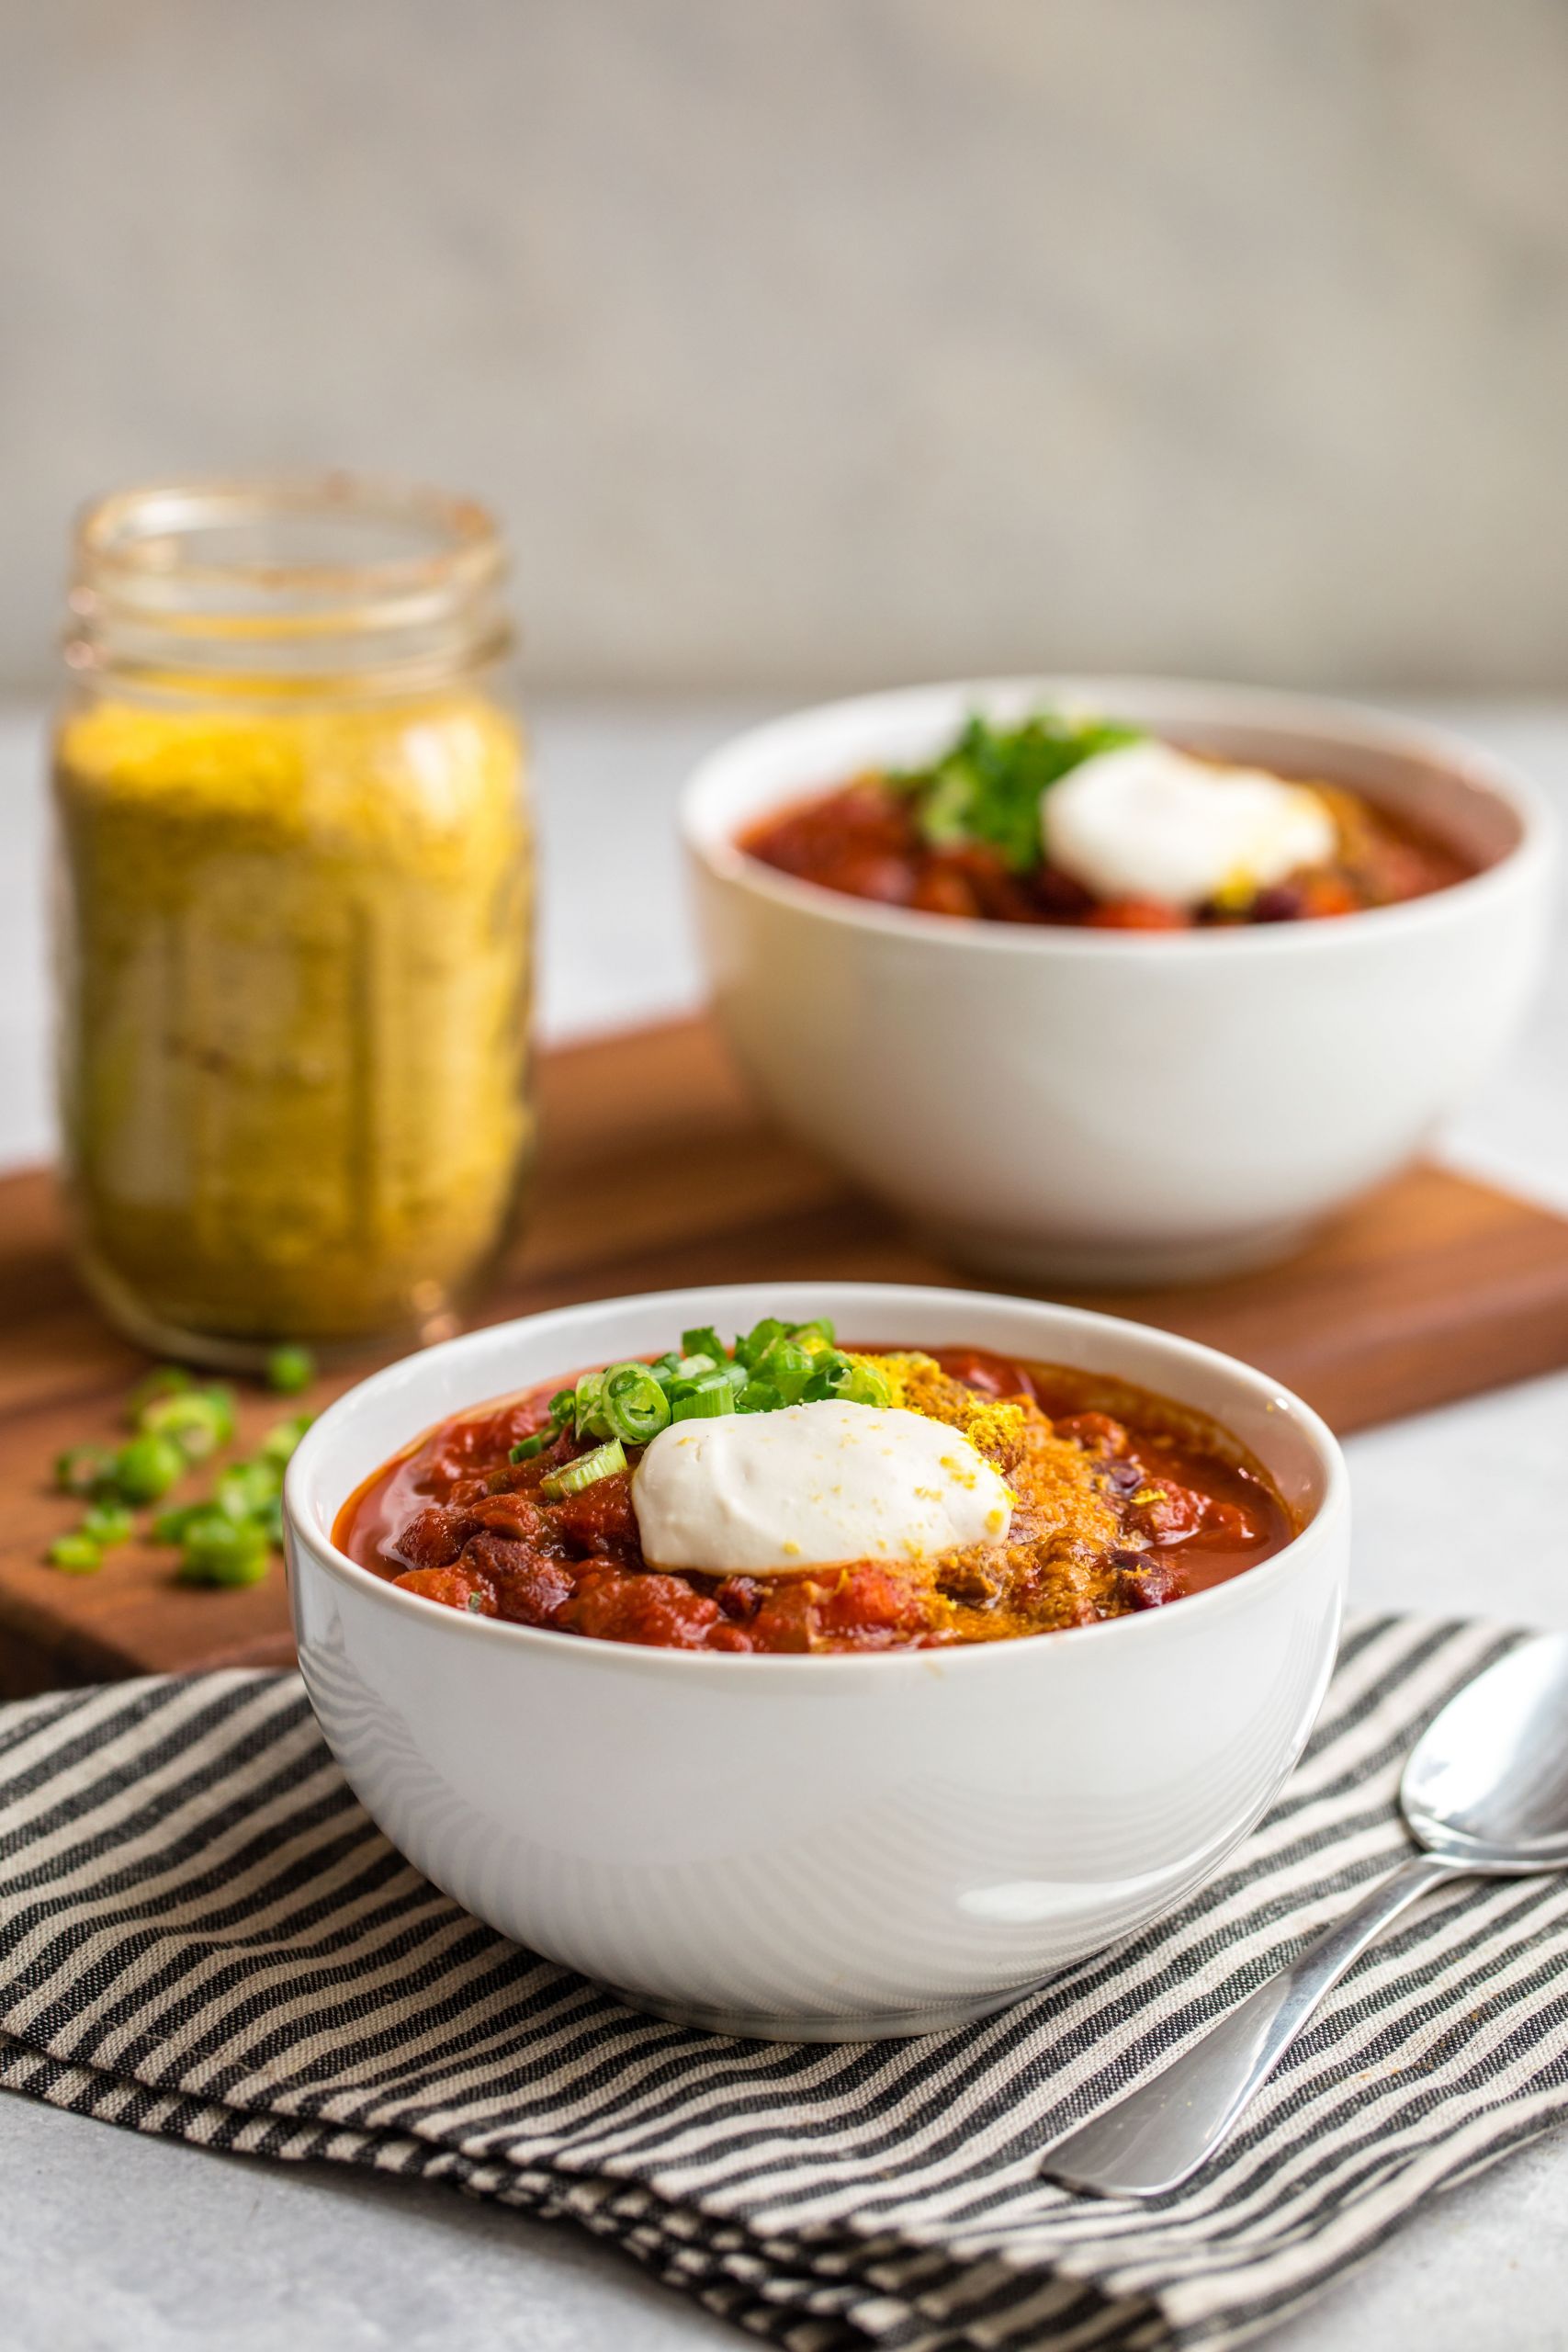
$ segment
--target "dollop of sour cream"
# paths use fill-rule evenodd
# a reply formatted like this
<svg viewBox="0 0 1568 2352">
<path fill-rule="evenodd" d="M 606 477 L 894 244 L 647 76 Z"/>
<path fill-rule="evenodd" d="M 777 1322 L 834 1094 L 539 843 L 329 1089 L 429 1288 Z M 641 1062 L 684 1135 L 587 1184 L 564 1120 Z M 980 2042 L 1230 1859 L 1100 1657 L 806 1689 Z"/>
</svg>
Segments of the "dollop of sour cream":
<svg viewBox="0 0 1568 2352">
<path fill-rule="evenodd" d="M 762 1413 L 684 1420 L 669 1425 L 650 1442 L 634 1476 L 631 1491 L 645 1559 L 658 1568 L 765 1576 L 861 1559 L 908 1560 L 1006 1539 L 1013 1500 L 998 1473 L 960 1431 L 915 1411 L 821 1400 Z"/>
<path fill-rule="evenodd" d="M 1190 910 L 1229 890 L 1260 890 L 1334 856 L 1337 831 L 1320 795 L 1260 770 L 1214 765 L 1152 739 L 1109 751 L 1083 763 L 1041 795 L 1042 837 L 1048 860 L 1102 899 L 1139 898 Z"/>
</svg>

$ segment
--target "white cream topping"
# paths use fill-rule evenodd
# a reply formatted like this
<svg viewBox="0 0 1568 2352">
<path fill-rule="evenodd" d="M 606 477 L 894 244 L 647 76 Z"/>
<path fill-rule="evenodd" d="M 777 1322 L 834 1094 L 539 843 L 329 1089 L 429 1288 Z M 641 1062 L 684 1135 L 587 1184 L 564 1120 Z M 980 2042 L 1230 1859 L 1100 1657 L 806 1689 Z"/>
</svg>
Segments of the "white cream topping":
<svg viewBox="0 0 1568 2352">
<path fill-rule="evenodd" d="M 1320 795 L 1260 770 L 1215 766 L 1152 739 L 1110 751 L 1083 763 L 1041 795 L 1042 836 L 1048 860 L 1102 899 L 1134 898 L 1191 909 L 1229 889 L 1257 890 L 1331 858 L 1337 842 L 1334 820 Z"/>
<path fill-rule="evenodd" d="M 684 1420 L 669 1425 L 648 1445 L 630 1489 L 645 1558 L 655 1567 L 762 1576 L 861 1559 L 906 1560 L 1006 1539 L 1013 1499 L 997 1471 L 961 1432 L 918 1412 L 823 1400 L 762 1413 Z"/>
</svg>

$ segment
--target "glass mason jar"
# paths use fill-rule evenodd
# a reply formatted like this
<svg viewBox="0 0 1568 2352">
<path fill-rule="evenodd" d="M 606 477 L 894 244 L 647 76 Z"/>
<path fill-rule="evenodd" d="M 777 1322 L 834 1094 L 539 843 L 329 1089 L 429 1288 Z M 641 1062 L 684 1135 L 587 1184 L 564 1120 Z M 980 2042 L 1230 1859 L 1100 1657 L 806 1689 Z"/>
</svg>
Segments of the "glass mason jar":
<svg viewBox="0 0 1568 2352">
<path fill-rule="evenodd" d="M 243 1370 L 288 1340 L 333 1348 L 422 1340 L 446 1332 L 509 1239 L 533 1137 L 528 1039 L 532 933 L 531 853 L 521 734 L 495 682 L 511 647 L 500 538 L 480 508 L 425 490 L 335 477 L 155 486 L 109 498 L 78 527 L 66 657 L 73 683 L 54 739 L 58 1062 L 66 1180 L 82 1274 L 112 1321 L 154 1350 Z"/>
</svg>

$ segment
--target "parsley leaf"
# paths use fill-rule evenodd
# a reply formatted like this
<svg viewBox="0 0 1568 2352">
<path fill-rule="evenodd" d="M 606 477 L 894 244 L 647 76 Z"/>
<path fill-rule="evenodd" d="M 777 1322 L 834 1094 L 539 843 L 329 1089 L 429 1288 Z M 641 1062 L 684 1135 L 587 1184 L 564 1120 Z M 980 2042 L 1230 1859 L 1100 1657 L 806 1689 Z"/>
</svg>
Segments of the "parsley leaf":
<svg viewBox="0 0 1568 2352">
<path fill-rule="evenodd" d="M 1011 871 L 1025 872 L 1041 861 L 1040 798 L 1042 792 L 1086 759 L 1143 739 L 1141 729 L 1098 719 L 1077 720 L 1045 710 L 1011 728 L 997 727 L 978 716 L 971 717 L 954 745 L 936 763 L 925 769 L 889 773 L 886 781 L 892 788 L 911 797 L 920 837 L 933 849 L 979 842 L 995 849 Z"/>
</svg>

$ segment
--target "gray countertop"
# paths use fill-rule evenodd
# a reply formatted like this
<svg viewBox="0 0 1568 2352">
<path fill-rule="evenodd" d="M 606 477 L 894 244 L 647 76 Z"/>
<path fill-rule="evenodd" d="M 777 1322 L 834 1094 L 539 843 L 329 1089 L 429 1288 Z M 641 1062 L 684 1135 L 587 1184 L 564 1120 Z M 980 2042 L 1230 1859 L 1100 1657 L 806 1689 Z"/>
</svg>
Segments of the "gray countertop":
<svg viewBox="0 0 1568 2352">
<path fill-rule="evenodd" d="M 144 2138 L 12 2098 L 0 2100 L 0 2200 L 10 2253 L 0 2271 L 0 2346 L 21 2352 L 362 2352 L 394 2344 L 403 2352 L 639 2352 L 743 2339 L 575 2228 L 471 2204 L 446 2188 L 222 2155 Z M 536 726 L 549 907 L 543 970 L 543 1022 L 556 1037 L 685 1009 L 698 995 L 669 818 L 674 789 L 694 755 L 746 714 L 705 705 L 547 707 Z M 1568 1426 L 1568 1374 L 1367 1433 L 1349 1443 L 1356 1510 L 1353 1603 L 1568 1627 L 1568 1541 L 1541 1532 L 1536 1497 L 1561 1471 Z M 1563 2352 L 1568 2344 L 1562 2216 L 1568 2206 L 1568 2129 L 1427 2206 L 1364 2270 L 1267 2339 L 1280 2352 Z M 0 1162 L 36 1157 L 49 1147 L 39 864 L 43 835 L 37 720 L 17 712 L 0 721 Z M 1540 1006 L 1506 1065 L 1444 1140 L 1451 1158 L 1568 1208 L 1568 924 L 1563 925 Z M 1568 708 L 1476 705 L 1428 710 L 1529 764 L 1568 814 Z M 612 899 L 580 933 L 568 925 L 590 879 Z"/>
</svg>

